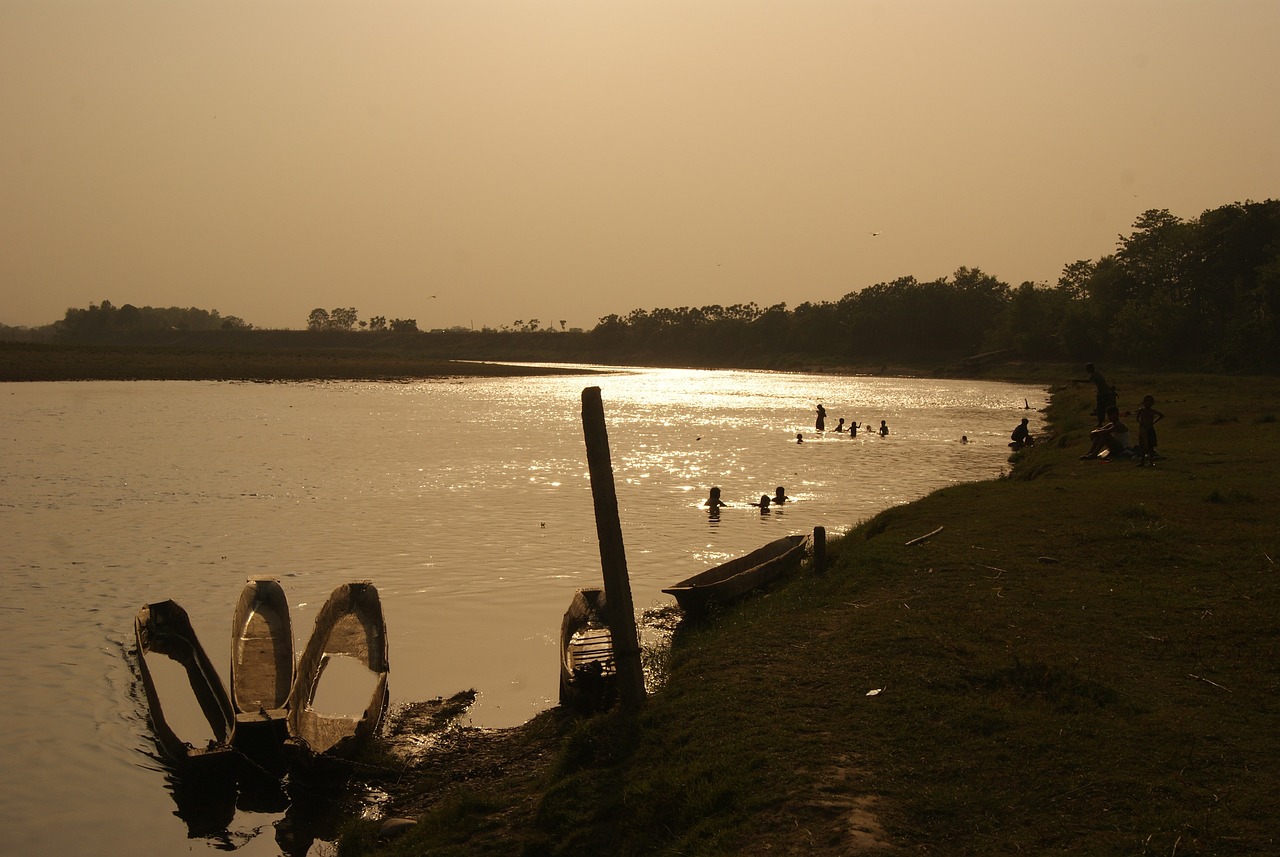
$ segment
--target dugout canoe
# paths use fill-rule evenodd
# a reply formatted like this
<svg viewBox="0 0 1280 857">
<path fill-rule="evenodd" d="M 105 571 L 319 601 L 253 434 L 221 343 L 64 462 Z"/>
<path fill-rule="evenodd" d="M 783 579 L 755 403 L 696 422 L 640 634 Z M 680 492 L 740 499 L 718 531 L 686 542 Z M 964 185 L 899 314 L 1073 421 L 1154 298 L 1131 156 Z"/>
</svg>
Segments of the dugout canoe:
<svg viewBox="0 0 1280 857">
<path fill-rule="evenodd" d="M 288 603 L 282 585 L 275 579 L 250 579 L 243 588 L 233 616 L 231 643 L 230 694 L 236 722 L 233 744 L 251 757 L 260 761 L 275 761 L 281 746 L 288 736 L 287 707 L 294 679 L 293 636 Z"/>
<path fill-rule="evenodd" d="M 697 614 L 705 612 L 711 604 L 725 605 L 732 602 L 775 581 L 801 560 L 805 551 L 806 535 L 789 535 L 769 543 L 743 556 L 714 567 L 681 581 L 661 591 L 675 597 L 678 604 L 687 613 Z"/>
<path fill-rule="evenodd" d="M 598 588 L 588 588 L 577 591 L 564 615 L 560 635 L 560 661 L 559 694 L 560 704 L 583 713 L 589 713 L 608 709 L 617 698 L 616 668 L 611 635 L 604 609 L 604 591 Z"/>
<path fill-rule="evenodd" d="M 348 759 L 363 742 L 375 733 L 383 718 L 388 704 L 388 645 L 385 621 L 377 589 L 370 581 L 358 581 L 339 585 L 317 615 L 314 629 L 297 665 L 288 704 L 289 746 L 317 756 Z M 337 658 L 351 659 L 368 671 L 369 699 L 361 700 L 362 710 L 357 713 L 316 708 L 317 699 Z"/>
<path fill-rule="evenodd" d="M 171 599 L 146 605 L 134 617 L 138 667 L 149 708 L 150 721 L 157 744 L 165 757 L 181 769 L 195 769 L 202 772 L 227 770 L 233 764 L 234 754 L 231 745 L 235 724 L 234 712 L 226 689 L 199 641 L 185 610 Z M 207 722 L 208 730 L 195 737 L 193 729 L 184 737 L 178 730 L 188 732 L 188 727 L 175 728 L 162 705 L 156 677 L 162 670 L 168 678 L 170 664 L 161 661 L 173 661 L 184 671 L 186 687 L 178 688 L 166 683 L 164 690 L 170 696 L 171 714 L 185 714 L 192 705 L 192 698 L 178 699 L 188 691 L 194 699 L 194 706 Z"/>
</svg>

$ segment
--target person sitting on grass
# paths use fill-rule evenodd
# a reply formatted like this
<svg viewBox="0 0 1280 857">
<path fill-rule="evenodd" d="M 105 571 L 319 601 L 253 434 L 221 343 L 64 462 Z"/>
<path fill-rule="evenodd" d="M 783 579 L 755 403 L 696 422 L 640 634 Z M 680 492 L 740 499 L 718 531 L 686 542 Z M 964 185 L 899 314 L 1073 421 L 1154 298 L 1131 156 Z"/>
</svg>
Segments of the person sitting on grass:
<svg viewBox="0 0 1280 857">
<path fill-rule="evenodd" d="M 1107 422 L 1091 431 L 1091 448 L 1081 459 L 1100 458 L 1104 451 L 1109 455 L 1130 454 L 1131 441 L 1128 426 L 1121 421 L 1119 409 L 1114 405 L 1106 409 Z"/>
</svg>

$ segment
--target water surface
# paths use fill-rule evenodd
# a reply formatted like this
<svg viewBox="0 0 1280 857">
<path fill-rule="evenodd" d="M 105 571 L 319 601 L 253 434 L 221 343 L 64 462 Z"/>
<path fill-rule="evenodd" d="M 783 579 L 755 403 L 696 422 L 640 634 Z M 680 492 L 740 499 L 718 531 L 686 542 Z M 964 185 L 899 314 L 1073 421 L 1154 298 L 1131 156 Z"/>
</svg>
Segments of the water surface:
<svg viewBox="0 0 1280 857">
<path fill-rule="evenodd" d="M 648 370 L 595 376 L 376 383 L 101 382 L 4 384 L 5 418 L 0 434 L 0 555 L 11 595 L 0 610 L 7 645 L 0 653 L 0 682 L 11 702 L 9 741 L 0 763 L 0 818 L 13 853 L 163 854 L 237 847 L 246 855 L 281 853 L 273 834 L 280 810 L 242 811 L 218 835 L 191 840 L 150 751 L 145 706 L 131 666 L 132 618 L 142 604 L 172 597 L 184 606 L 225 682 L 235 601 L 246 578 L 279 577 L 293 612 L 296 651 L 301 651 L 320 605 L 337 585 L 357 578 L 376 582 L 389 624 L 392 703 L 477 689 L 474 725 L 511 726 L 556 703 L 558 623 L 576 588 L 600 585 L 600 567 L 580 417 L 582 387 L 601 386 L 636 609 L 672 603 L 660 588 L 787 533 L 840 532 L 877 512 L 953 483 L 993 477 L 1007 466 L 1007 436 L 1024 414 L 1036 421 L 1045 391 L 1027 385 L 718 371 Z M 821 400 L 832 428 L 840 418 L 891 428 L 887 438 L 814 433 L 812 415 Z M 765 513 L 746 504 L 782 484 L 795 502 Z M 714 519 L 700 505 L 713 484 L 730 506 Z"/>
</svg>

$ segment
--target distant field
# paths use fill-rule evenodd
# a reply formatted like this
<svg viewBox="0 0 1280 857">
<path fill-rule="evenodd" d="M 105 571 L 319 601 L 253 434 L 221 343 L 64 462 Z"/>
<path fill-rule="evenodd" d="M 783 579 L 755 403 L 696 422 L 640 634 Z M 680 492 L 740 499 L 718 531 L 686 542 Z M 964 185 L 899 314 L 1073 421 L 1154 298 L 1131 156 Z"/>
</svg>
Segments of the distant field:
<svg viewBox="0 0 1280 857">
<path fill-rule="evenodd" d="M 538 369 L 507 365 L 461 362 L 400 352 L 347 349 L 203 349 L 153 346 L 127 347 L 0 343 L 0 381 L 157 380 L 232 380 L 257 381 L 342 380 L 408 380 L 433 377 L 580 374 L 580 370 Z"/>
</svg>

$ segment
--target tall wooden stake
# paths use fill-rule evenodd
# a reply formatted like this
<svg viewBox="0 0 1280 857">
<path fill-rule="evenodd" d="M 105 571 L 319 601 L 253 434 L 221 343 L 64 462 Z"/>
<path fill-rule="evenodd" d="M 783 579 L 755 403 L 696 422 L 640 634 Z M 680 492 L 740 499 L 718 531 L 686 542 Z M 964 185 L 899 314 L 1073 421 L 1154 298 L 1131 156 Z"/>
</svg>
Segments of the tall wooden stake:
<svg viewBox="0 0 1280 857">
<path fill-rule="evenodd" d="M 619 688 L 619 699 L 623 709 L 636 710 L 645 702 L 644 680 L 632 597 L 630 588 L 600 387 L 587 387 L 582 392 L 582 421 L 587 454 L 605 591 L 605 607 L 610 627 Z"/>
</svg>

